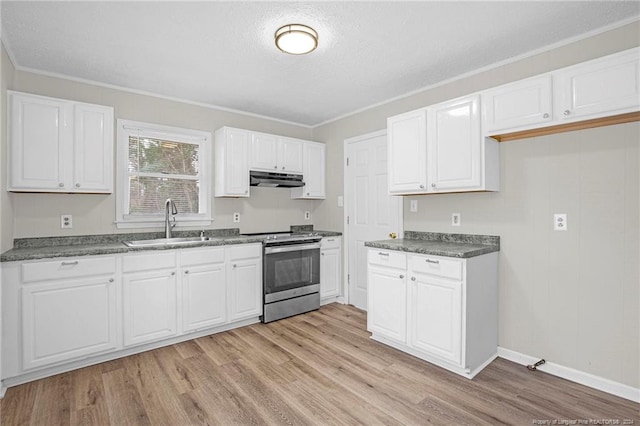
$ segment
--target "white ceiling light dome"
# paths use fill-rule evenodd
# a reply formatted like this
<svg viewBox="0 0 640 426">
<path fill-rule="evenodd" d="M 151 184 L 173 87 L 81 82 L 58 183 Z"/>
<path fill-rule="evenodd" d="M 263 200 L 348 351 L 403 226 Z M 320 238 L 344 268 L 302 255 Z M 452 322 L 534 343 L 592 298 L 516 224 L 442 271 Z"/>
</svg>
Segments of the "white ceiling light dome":
<svg viewBox="0 0 640 426">
<path fill-rule="evenodd" d="M 318 45 L 318 34 L 314 29 L 308 26 L 300 24 L 289 24 L 283 26 L 276 31 L 275 36 L 275 45 L 283 52 L 294 55 L 300 55 L 309 53 L 316 49 Z"/>
</svg>

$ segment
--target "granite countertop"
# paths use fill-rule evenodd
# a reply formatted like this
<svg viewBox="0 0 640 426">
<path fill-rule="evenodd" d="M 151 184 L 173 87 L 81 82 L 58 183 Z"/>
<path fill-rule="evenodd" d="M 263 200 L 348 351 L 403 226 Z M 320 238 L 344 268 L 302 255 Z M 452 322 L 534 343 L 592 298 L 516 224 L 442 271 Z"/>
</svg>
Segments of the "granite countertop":
<svg viewBox="0 0 640 426">
<path fill-rule="evenodd" d="M 162 232 L 110 234 L 60 237 L 31 238 L 14 239 L 14 248 L 0 254 L 0 262 L 5 262 L 51 258 L 117 254 L 122 253 L 156 250 L 217 246 L 238 244 L 261 243 L 263 238 L 256 236 L 246 236 L 239 233 L 238 228 L 204 231 L 204 236 L 211 238 L 208 240 L 191 242 L 187 244 L 168 244 L 150 247 L 127 247 L 123 241 L 156 239 L 165 237 Z M 299 227 L 291 226 L 291 232 L 311 232 L 316 233 L 324 237 L 342 235 L 338 232 L 314 230 L 312 226 L 307 225 Z M 176 237 L 200 237 L 200 231 L 177 231 L 172 234 Z"/>
<path fill-rule="evenodd" d="M 496 236 L 461 234 L 431 233 L 427 232 L 405 231 L 403 239 L 392 239 L 366 242 L 364 246 L 375 248 L 408 252 L 422 254 L 459 258 L 469 258 L 493 252 L 500 251 L 500 237 Z"/>
</svg>

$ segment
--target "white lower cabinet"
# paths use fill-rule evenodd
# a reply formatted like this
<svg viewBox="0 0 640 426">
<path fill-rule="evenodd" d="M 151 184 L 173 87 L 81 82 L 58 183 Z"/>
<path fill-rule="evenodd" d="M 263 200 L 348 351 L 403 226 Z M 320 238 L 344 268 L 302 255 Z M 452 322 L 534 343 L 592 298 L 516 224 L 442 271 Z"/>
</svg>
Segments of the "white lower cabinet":
<svg viewBox="0 0 640 426">
<path fill-rule="evenodd" d="M 191 250 L 181 251 L 182 305 L 182 331 L 193 331 L 222 324 L 227 321 L 227 283 L 225 257 L 225 251 L 223 247 Z"/>
<path fill-rule="evenodd" d="M 466 259 L 449 258 L 376 249 L 368 249 L 368 303 L 367 322 L 368 330 L 372 332 L 372 338 L 464 376 L 470 379 L 497 356 L 497 252 Z"/>
<path fill-rule="evenodd" d="M 320 278 L 320 291 L 321 301 L 340 296 L 341 278 L 341 237 L 326 237 L 321 240 Z"/>
<path fill-rule="evenodd" d="M 230 320 L 233 321 L 254 317 L 262 315 L 262 310 L 263 306 L 262 299 L 262 248 L 261 244 L 254 244 L 250 245 L 235 246 L 230 248 L 229 257 L 229 292 Z"/>
<path fill-rule="evenodd" d="M 123 308 L 124 346 L 130 346 L 150 342 L 177 335 L 177 299 L 176 254 L 173 250 L 158 254 L 140 254 L 125 256 L 123 260 Z"/>
</svg>

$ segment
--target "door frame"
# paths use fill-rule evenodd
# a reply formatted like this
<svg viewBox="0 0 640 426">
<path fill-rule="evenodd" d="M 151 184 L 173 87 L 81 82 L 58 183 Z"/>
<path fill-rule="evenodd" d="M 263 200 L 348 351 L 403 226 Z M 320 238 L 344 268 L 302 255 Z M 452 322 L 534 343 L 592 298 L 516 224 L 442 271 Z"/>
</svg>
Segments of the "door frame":
<svg viewBox="0 0 640 426">
<path fill-rule="evenodd" d="M 343 222 L 343 240 L 342 244 L 343 248 L 343 289 L 342 287 L 343 300 L 345 304 L 350 304 L 349 281 L 349 246 L 348 242 L 350 237 L 349 226 L 347 222 L 350 202 L 353 202 L 347 196 L 348 192 L 347 177 L 348 172 L 347 167 L 348 152 L 347 147 L 351 144 L 363 141 L 364 140 L 382 136 L 387 136 L 387 128 L 354 137 L 344 139 L 343 144 Z M 398 234 L 398 238 L 403 238 L 404 227 L 403 206 L 404 202 L 398 203 L 398 215 L 399 221 Z"/>
</svg>

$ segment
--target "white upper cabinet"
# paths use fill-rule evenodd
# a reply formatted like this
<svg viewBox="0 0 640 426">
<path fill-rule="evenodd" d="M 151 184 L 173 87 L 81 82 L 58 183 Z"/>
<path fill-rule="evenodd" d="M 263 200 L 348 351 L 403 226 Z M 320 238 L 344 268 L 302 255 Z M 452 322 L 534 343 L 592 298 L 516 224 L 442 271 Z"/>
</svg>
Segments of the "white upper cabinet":
<svg viewBox="0 0 640 426">
<path fill-rule="evenodd" d="M 388 118 L 387 122 L 388 154 L 388 166 L 389 194 L 399 194 L 422 193 L 426 192 L 427 180 L 427 113 L 425 108 L 419 110 Z"/>
<path fill-rule="evenodd" d="M 304 142 L 303 149 L 303 174 L 305 186 L 291 189 L 291 198 L 296 199 L 323 199 L 326 197 L 325 182 L 325 144 L 313 142 Z"/>
<path fill-rule="evenodd" d="M 249 160 L 248 155 L 251 136 L 251 132 L 244 130 L 227 127 L 223 127 L 215 132 L 215 146 L 214 150 L 215 162 L 215 197 L 249 197 Z"/>
<path fill-rule="evenodd" d="M 479 96 L 476 95 L 428 107 L 427 126 L 428 141 L 427 146 L 429 189 L 434 191 L 449 190 L 471 190 L 481 188 L 483 163 L 482 140 L 480 129 Z"/>
<path fill-rule="evenodd" d="M 552 82 L 551 75 L 544 75 L 501 86 L 482 93 L 482 112 L 484 127 L 484 132 L 490 134 L 503 131 L 543 125 L 553 119 L 552 100 Z"/>
<path fill-rule="evenodd" d="M 113 108 L 27 94 L 9 91 L 9 177 L 8 190 L 30 192 L 99 193 L 111 193 L 113 185 Z"/>
<path fill-rule="evenodd" d="M 557 105 L 558 118 L 564 121 L 571 121 L 581 119 L 599 118 L 604 116 L 636 111 L 640 108 L 640 47 L 626 52 L 591 61 L 554 72 L 555 94 Z"/>
<path fill-rule="evenodd" d="M 389 194 L 396 195 L 467 191 L 499 191 L 499 171 L 497 142 L 489 138 L 483 138 L 480 127 L 479 96 L 474 95 L 438 104 L 397 116 L 388 119 Z"/>
<path fill-rule="evenodd" d="M 258 170 L 271 171 L 285 173 L 303 173 L 303 142 L 294 138 L 279 137 L 275 135 L 253 132 L 251 132 L 251 142 L 249 166 L 251 170 Z"/>
</svg>

